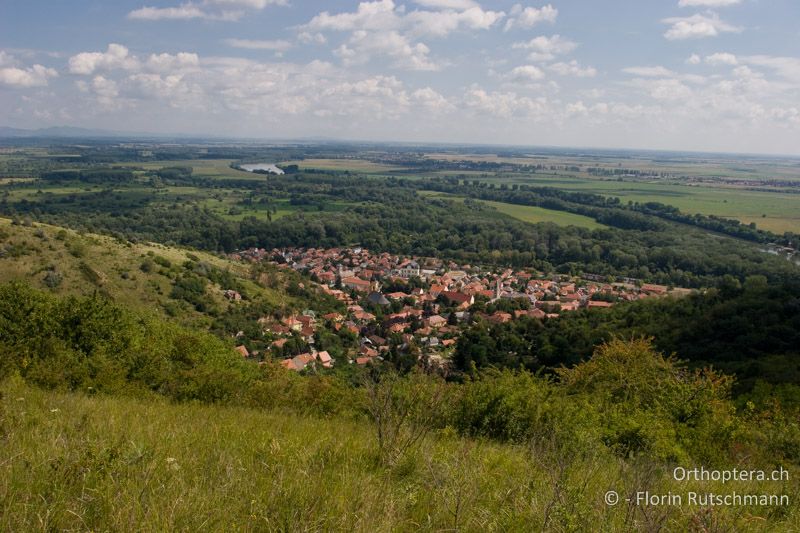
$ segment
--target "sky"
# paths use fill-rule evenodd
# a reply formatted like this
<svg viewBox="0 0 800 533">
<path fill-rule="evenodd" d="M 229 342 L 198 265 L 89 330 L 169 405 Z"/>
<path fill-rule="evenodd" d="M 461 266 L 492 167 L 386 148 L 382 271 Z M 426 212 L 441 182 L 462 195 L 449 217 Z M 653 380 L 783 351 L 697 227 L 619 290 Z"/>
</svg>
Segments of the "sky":
<svg viewBox="0 0 800 533">
<path fill-rule="evenodd" d="M 556 0 L 549 2 L 457 0 L 114 0 L 0 0 L 0 126 L 35 128 L 64 125 L 124 131 L 278 139 L 323 137 L 356 140 L 623 148 L 790 154 L 800 155 L 800 2 L 796 0 Z"/>
</svg>

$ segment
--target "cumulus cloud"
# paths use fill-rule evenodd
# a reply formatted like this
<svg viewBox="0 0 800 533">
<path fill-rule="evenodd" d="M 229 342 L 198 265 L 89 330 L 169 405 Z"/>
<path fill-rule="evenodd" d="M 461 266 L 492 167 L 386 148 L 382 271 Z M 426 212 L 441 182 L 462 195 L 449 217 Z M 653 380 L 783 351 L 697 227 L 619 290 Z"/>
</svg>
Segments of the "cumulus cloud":
<svg viewBox="0 0 800 533">
<path fill-rule="evenodd" d="M 210 15 L 195 5 L 191 4 L 184 4 L 176 7 L 159 8 L 146 6 L 132 11 L 128 13 L 128 18 L 132 20 L 144 20 L 148 21 L 165 20 L 186 20 L 199 18 L 201 19 L 210 18 Z"/>
<path fill-rule="evenodd" d="M 218 20 L 238 20 L 245 14 L 246 10 L 260 10 L 270 5 L 287 5 L 286 0 L 206 0 L 200 3 L 188 2 L 176 6 L 166 7 L 157 7 L 145 6 L 134 10 L 128 13 L 128 18 L 132 20 L 152 21 L 165 20 L 188 20 L 195 19 Z"/>
<path fill-rule="evenodd" d="M 644 77 L 669 77 L 677 75 L 674 72 L 662 66 L 648 66 L 644 67 L 632 67 L 622 68 L 623 72 L 634 75 Z"/>
<path fill-rule="evenodd" d="M 679 7 L 725 7 L 738 4 L 742 1 L 740 0 L 679 0 Z"/>
<path fill-rule="evenodd" d="M 14 65 L 15 61 L 13 57 L 9 54 L 3 50 L 0 50 L 0 67 Z"/>
<path fill-rule="evenodd" d="M 412 101 L 415 105 L 420 106 L 427 112 L 440 113 L 444 113 L 451 112 L 456 110 L 456 106 L 451 103 L 446 97 L 430 87 L 423 87 L 425 88 L 415 90 L 411 94 Z"/>
<path fill-rule="evenodd" d="M 376 56 L 387 56 L 392 58 L 394 67 L 408 70 L 427 71 L 438 70 L 439 66 L 429 58 L 430 49 L 424 43 L 413 43 L 408 38 L 396 31 L 391 31 L 383 33 L 363 31 L 355 31 L 347 43 L 342 45 L 333 52 L 347 65 L 354 65 L 366 63 Z"/>
<path fill-rule="evenodd" d="M 476 7 L 480 7 L 478 3 L 472 0 L 414 0 L 415 3 L 424 7 L 443 9 L 464 10 Z"/>
<path fill-rule="evenodd" d="M 326 32 L 350 32 L 348 40 L 333 51 L 345 64 L 362 64 L 377 56 L 387 56 L 392 59 L 391 66 L 411 70 L 436 70 L 441 66 L 431 59 L 429 46 L 420 40 L 426 37 L 441 38 L 460 30 L 487 30 L 506 16 L 504 12 L 484 10 L 476 2 L 464 0 L 420 0 L 417 4 L 425 9 L 406 10 L 406 6 L 399 6 L 392 0 L 361 1 L 354 11 L 334 13 L 324 11 L 316 15 L 308 22 L 298 27 L 298 38 L 304 42 L 324 42 Z"/>
<path fill-rule="evenodd" d="M 753 66 L 762 67 L 770 69 L 787 81 L 791 82 L 796 88 L 800 87 L 800 58 L 796 57 L 788 57 L 761 55 L 751 55 L 749 56 L 743 56 L 738 58 L 739 61 Z"/>
<path fill-rule="evenodd" d="M 48 79 L 53 78 L 58 76 L 57 71 L 39 64 L 36 64 L 30 67 L 22 68 L 11 66 L 0 68 L 0 85 L 19 88 L 39 87 L 48 85 Z M 11 62 L 7 58 L 3 61 Z"/>
<path fill-rule="evenodd" d="M 360 2 L 355 12 L 348 12 L 333 14 L 327 11 L 323 11 L 315 16 L 303 27 L 305 31 L 344 31 L 365 30 L 382 31 L 399 29 L 402 25 L 401 17 L 395 10 L 394 0 L 378 0 L 371 2 Z"/>
<path fill-rule="evenodd" d="M 719 34 L 729 32 L 740 32 L 741 28 L 729 24 L 721 20 L 717 14 L 710 12 L 707 14 L 697 14 L 687 17 L 674 17 L 663 19 L 663 22 L 672 26 L 664 33 L 664 37 L 670 40 L 677 40 L 694 39 L 719 36 Z"/>
<path fill-rule="evenodd" d="M 686 63 L 692 65 L 697 65 L 701 63 L 702 59 L 699 54 L 693 53 L 686 59 Z"/>
<path fill-rule="evenodd" d="M 436 8 L 432 10 L 414 10 L 407 13 L 404 7 L 398 7 L 393 0 L 378 0 L 370 2 L 361 2 L 355 11 L 332 14 L 326 10 L 315 16 L 306 24 L 301 27 L 302 31 L 309 32 L 332 31 L 403 31 L 415 36 L 445 36 L 454 31 L 461 29 L 488 29 L 499 21 L 506 15 L 502 12 L 488 11 L 483 9 L 475 3 L 452 0 L 420 2 L 421 5 Z"/>
<path fill-rule="evenodd" d="M 566 54 L 577 48 L 578 44 L 557 34 L 550 37 L 544 36 L 538 36 L 526 42 L 518 42 L 511 45 L 515 49 L 522 49 L 530 51 L 528 57 L 533 61 L 548 61 L 552 60 L 558 55 Z"/>
<path fill-rule="evenodd" d="M 472 86 L 466 92 L 462 100 L 462 107 L 480 114 L 486 114 L 496 117 L 506 119 L 514 118 L 518 119 L 525 118 L 531 119 L 542 118 L 550 111 L 547 99 L 543 97 L 533 98 L 519 95 L 513 92 L 489 91 L 477 86 Z"/>
<path fill-rule="evenodd" d="M 409 26 L 409 32 L 414 35 L 442 37 L 460 29 L 487 30 L 506 16 L 503 12 L 487 11 L 479 7 L 474 7 L 461 11 L 448 10 L 444 11 L 427 11 L 417 10 L 410 13 L 403 19 Z"/>
<path fill-rule="evenodd" d="M 265 50 L 280 52 L 284 52 L 292 47 L 292 43 L 285 40 L 252 40 L 244 39 L 230 38 L 224 40 L 224 43 L 231 47 L 244 49 Z"/>
<path fill-rule="evenodd" d="M 705 63 L 712 65 L 732 65 L 734 66 L 738 64 L 736 56 L 732 54 L 728 53 L 715 53 L 705 57 Z"/>
<path fill-rule="evenodd" d="M 510 12 L 510 16 L 505 25 L 505 31 L 508 31 L 515 27 L 528 29 L 540 23 L 544 22 L 555 23 L 559 11 L 550 4 L 548 4 L 540 8 L 530 7 L 523 8 L 520 4 L 515 4 Z"/>
<path fill-rule="evenodd" d="M 69 58 L 69 72 L 73 74 L 86 75 L 90 75 L 97 70 L 104 69 L 114 69 L 118 68 L 127 69 L 137 68 L 138 62 L 134 57 L 130 56 L 128 48 L 119 44 L 111 43 L 105 52 L 83 52 Z"/>
<path fill-rule="evenodd" d="M 538 67 L 533 65 L 525 65 L 523 66 L 518 66 L 511 70 L 508 76 L 510 80 L 519 82 L 520 81 L 534 81 L 543 79 L 545 76 L 545 72 Z"/>
<path fill-rule="evenodd" d="M 582 67 L 575 59 L 568 62 L 560 62 L 548 65 L 547 68 L 552 71 L 562 76 L 571 76 L 588 78 L 589 77 L 593 77 L 597 74 L 597 70 L 593 67 Z"/>
</svg>

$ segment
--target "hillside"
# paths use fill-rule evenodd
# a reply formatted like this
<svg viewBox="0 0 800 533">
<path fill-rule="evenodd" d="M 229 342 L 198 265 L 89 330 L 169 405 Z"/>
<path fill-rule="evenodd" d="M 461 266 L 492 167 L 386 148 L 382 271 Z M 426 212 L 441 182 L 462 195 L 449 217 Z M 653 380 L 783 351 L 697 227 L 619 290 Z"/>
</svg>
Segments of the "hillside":
<svg viewBox="0 0 800 533">
<path fill-rule="evenodd" d="M 170 404 L 160 401 L 45 392 L 8 379 L 0 388 L 0 529 L 8 531 L 58 530 L 221 531 L 534 531 L 589 531 L 602 522 L 605 531 L 652 531 L 659 528 L 672 531 L 788 531 L 798 526 L 797 508 L 715 508 L 706 510 L 687 506 L 605 505 L 603 495 L 612 488 L 627 496 L 638 490 L 665 491 L 730 492 L 732 487 L 712 482 L 673 482 L 668 469 L 645 461 L 623 462 L 599 447 L 573 455 L 562 449 L 503 444 L 455 437 L 443 432 L 392 468 L 376 462 L 374 433 L 366 422 L 341 418 L 321 419 L 284 411 L 270 412 L 244 408 Z M 736 483 L 734 489 L 741 493 L 783 490 L 773 483 Z M 796 481 L 782 489 L 796 496 Z"/>
<path fill-rule="evenodd" d="M 65 295 L 101 294 L 128 308 L 170 316 L 187 325 L 208 326 L 227 309 L 256 302 L 266 308 L 283 309 L 306 308 L 310 303 L 286 293 L 284 285 L 288 282 L 287 274 L 274 273 L 273 289 L 254 282 L 247 266 L 206 252 L 189 250 L 152 243 L 129 243 L 107 236 L 77 232 L 70 229 L 39 223 L 14 225 L 10 219 L 0 218 L 0 282 L 23 281 L 34 287 Z M 177 294 L 174 288 L 179 280 L 200 280 L 205 290 L 195 299 Z M 223 292 L 229 288 L 243 294 L 244 302 L 232 303 L 226 300 Z"/>
</svg>

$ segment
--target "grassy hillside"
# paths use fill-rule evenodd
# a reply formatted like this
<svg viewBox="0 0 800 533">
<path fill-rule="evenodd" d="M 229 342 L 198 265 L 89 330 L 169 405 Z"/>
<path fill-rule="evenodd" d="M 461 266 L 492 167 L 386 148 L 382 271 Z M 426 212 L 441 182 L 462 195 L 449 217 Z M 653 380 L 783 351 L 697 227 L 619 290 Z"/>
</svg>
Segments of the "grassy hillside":
<svg viewBox="0 0 800 533">
<path fill-rule="evenodd" d="M 248 267 L 208 253 L 171 247 L 153 243 L 135 244 L 96 234 L 81 234 L 69 229 L 37 223 L 31 225 L 13 224 L 10 219 L 0 218 L 0 282 L 24 281 L 35 287 L 49 290 L 57 294 L 81 295 L 98 292 L 129 308 L 171 315 L 185 323 L 204 325 L 210 322 L 213 309 L 224 310 L 230 305 L 222 295 L 225 289 L 237 289 L 251 301 L 257 301 L 269 307 L 280 308 L 304 307 L 304 303 L 288 295 L 280 287 L 268 288 L 251 281 Z M 175 281 L 187 273 L 187 264 L 192 264 L 195 271 L 202 266 L 203 272 L 217 272 L 218 276 L 202 277 L 208 285 L 205 292 L 205 310 L 170 295 Z M 220 282 L 218 278 L 231 279 L 232 288 Z"/>
<path fill-rule="evenodd" d="M 792 531 L 800 525 L 796 506 L 785 508 L 663 506 L 649 507 L 633 504 L 605 505 L 604 494 L 613 488 L 625 497 L 641 490 L 660 492 L 788 492 L 796 497 L 798 484 L 752 483 L 672 482 L 668 469 L 644 462 L 624 461 L 599 448 L 572 453 L 546 446 L 528 447 L 457 438 L 444 431 L 395 466 L 387 467 L 378 463 L 371 426 L 356 420 L 312 418 L 282 411 L 268 412 L 243 408 L 171 404 L 156 400 L 138 400 L 41 391 L 12 378 L 0 385 L 0 529 L 7 531 L 77 530 L 198 531 L 537 531 L 589 531 L 603 523 L 604 531 Z"/>
</svg>

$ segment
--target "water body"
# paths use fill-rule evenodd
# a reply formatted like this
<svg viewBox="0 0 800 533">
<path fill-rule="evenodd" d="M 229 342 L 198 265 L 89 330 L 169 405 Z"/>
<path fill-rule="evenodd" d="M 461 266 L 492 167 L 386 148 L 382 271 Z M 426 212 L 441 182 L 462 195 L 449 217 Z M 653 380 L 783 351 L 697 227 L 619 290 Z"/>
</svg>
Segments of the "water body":
<svg viewBox="0 0 800 533">
<path fill-rule="evenodd" d="M 262 171 L 266 171 L 273 174 L 281 175 L 285 172 L 274 164 L 268 163 L 254 163 L 252 164 L 246 164 L 240 165 L 241 169 L 249 172 L 253 172 L 258 170 Z"/>
</svg>

